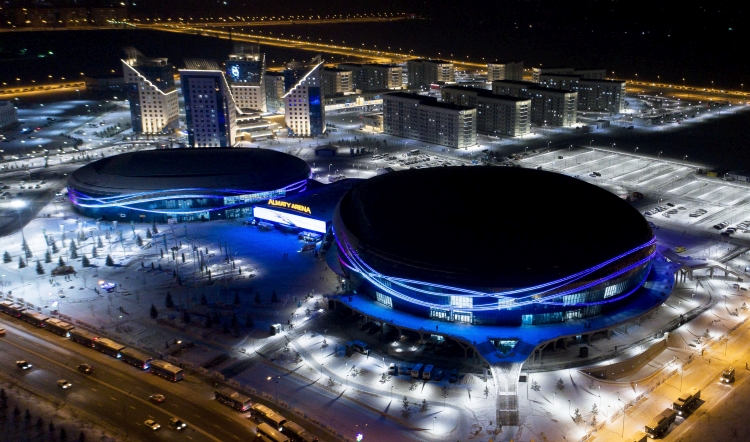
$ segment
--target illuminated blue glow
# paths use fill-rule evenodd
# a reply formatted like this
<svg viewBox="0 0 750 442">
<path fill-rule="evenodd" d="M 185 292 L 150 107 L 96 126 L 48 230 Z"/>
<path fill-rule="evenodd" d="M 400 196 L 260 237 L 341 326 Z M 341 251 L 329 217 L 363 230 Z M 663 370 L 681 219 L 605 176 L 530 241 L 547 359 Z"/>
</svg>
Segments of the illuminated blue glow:
<svg viewBox="0 0 750 442">
<path fill-rule="evenodd" d="M 511 309 L 527 305 L 541 305 L 574 307 L 598 305 L 615 302 L 631 294 L 644 283 L 648 272 L 644 272 L 632 290 L 624 289 L 627 293 L 619 293 L 605 299 L 582 303 L 568 303 L 560 302 L 563 296 L 582 293 L 591 288 L 604 284 L 629 272 L 646 269 L 655 255 L 655 237 L 642 245 L 593 267 L 557 280 L 533 286 L 499 292 L 486 292 L 389 276 L 383 274 L 375 270 L 362 260 L 343 234 L 334 231 L 339 252 L 339 261 L 342 266 L 358 274 L 372 284 L 379 291 L 384 292 L 409 303 L 425 307 L 441 309 L 451 306 L 448 302 L 440 304 L 415 298 L 395 289 L 394 287 L 435 297 L 448 298 L 452 296 L 483 298 L 491 302 L 460 309 L 473 312 Z M 574 287 L 567 286 L 619 260 L 627 257 L 647 247 L 652 248 L 647 255 L 633 263 L 604 276 Z"/>
<path fill-rule="evenodd" d="M 315 219 L 292 214 L 262 207 L 254 207 L 253 212 L 253 216 L 256 218 L 262 219 L 291 227 L 299 228 L 325 234 L 327 230 L 326 222 Z"/>
<path fill-rule="evenodd" d="M 223 210 L 254 203 L 271 198 L 283 197 L 290 193 L 297 193 L 306 189 L 307 180 L 302 180 L 279 189 L 268 191 L 233 189 L 188 188 L 143 192 L 105 197 L 89 196 L 73 188 L 68 187 L 68 195 L 71 203 L 80 208 L 89 209 L 110 209 L 114 208 L 130 210 L 138 212 L 171 215 L 191 215 L 214 211 Z M 214 206 L 178 209 L 150 209 L 142 206 L 149 203 L 172 200 L 187 200 L 190 199 L 222 200 Z"/>
</svg>

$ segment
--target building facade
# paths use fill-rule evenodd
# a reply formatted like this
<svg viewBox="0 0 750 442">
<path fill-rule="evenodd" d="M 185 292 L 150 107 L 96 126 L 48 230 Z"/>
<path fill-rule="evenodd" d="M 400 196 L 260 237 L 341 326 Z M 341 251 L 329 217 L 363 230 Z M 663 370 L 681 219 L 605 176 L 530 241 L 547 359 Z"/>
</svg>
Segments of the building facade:
<svg viewBox="0 0 750 442">
<path fill-rule="evenodd" d="M 130 109 L 133 132 L 137 133 L 148 134 L 164 133 L 172 130 L 177 126 L 179 117 L 178 93 L 175 85 L 172 65 L 163 58 L 147 58 L 133 48 L 128 48 L 127 53 L 127 58 L 121 61 L 123 69 L 123 76 L 130 105 Z"/>
<path fill-rule="evenodd" d="M 267 111 L 267 97 L 263 82 L 265 71 L 265 54 L 257 51 L 257 49 L 246 52 L 244 46 L 240 46 L 235 48 L 235 54 L 229 54 L 229 60 L 225 63 L 227 79 L 237 105 L 241 109 L 250 109 L 265 112 Z"/>
<path fill-rule="evenodd" d="M 578 92 L 578 102 L 577 107 L 579 111 L 603 111 L 613 113 L 619 113 L 624 110 L 625 102 L 625 90 L 626 82 L 618 80 L 594 79 L 587 79 L 578 74 L 573 75 L 567 74 L 542 74 L 540 77 L 540 85 L 545 87 L 566 90 L 574 91 Z"/>
<path fill-rule="evenodd" d="M 284 77 L 282 73 L 273 71 L 267 71 L 264 76 L 263 85 L 263 89 L 265 93 L 266 101 L 267 111 L 271 113 L 284 113 L 284 102 L 283 97 L 285 92 Z"/>
<path fill-rule="evenodd" d="M 322 71 L 323 96 L 328 96 L 349 93 L 354 91 L 353 84 L 353 72 L 350 70 L 339 68 L 332 68 L 324 67 Z"/>
<path fill-rule="evenodd" d="M 322 76 L 323 63 L 319 56 L 314 60 L 312 65 L 284 95 L 285 121 L 289 135 L 306 137 L 322 135 L 325 131 L 325 107 L 323 103 Z"/>
<path fill-rule="evenodd" d="M 451 83 L 455 81 L 454 67 L 453 62 L 437 60 L 415 59 L 407 61 L 408 80 L 407 84 L 409 89 L 429 89 L 431 85 L 439 82 L 446 83 Z"/>
<path fill-rule="evenodd" d="M 476 145 L 476 134 L 477 128 L 476 109 L 470 107 L 438 102 L 436 98 L 421 96 L 414 94 L 396 92 L 383 95 L 383 127 L 384 133 L 401 137 L 423 141 L 455 148 L 463 148 Z"/>
<path fill-rule="evenodd" d="M 185 107 L 189 146 L 194 148 L 211 147 L 233 147 L 236 142 L 237 128 L 236 124 L 237 114 L 237 107 L 229 85 L 222 71 L 216 66 L 203 66 L 189 63 L 190 69 L 180 70 L 180 75 Z"/>
<path fill-rule="evenodd" d="M 510 62 L 489 63 L 487 66 L 487 82 L 491 83 L 496 80 L 510 80 L 523 81 L 523 61 L 508 61 Z"/>
<path fill-rule="evenodd" d="M 18 123 L 18 118 L 17 111 L 12 102 L 8 101 L 0 101 L 0 128 L 4 128 L 11 125 Z"/>
<path fill-rule="evenodd" d="M 477 132 L 483 134 L 512 136 L 513 137 L 526 135 L 530 133 L 530 127 L 531 99 L 514 97 L 507 95 L 497 95 L 485 89 L 469 87 L 453 86 L 446 86 L 441 89 L 443 102 L 476 108 Z"/>
<path fill-rule="evenodd" d="M 337 65 L 341 69 L 346 69 L 352 71 L 352 84 L 354 90 L 360 90 L 364 92 L 376 90 L 397 90 L 402 88 L 402 81 L 403 69 L 400 65 L 384 64 L 355 64 L 348 63 Z"/>
<path fill-rule="evenodd" d="M 543 126 L 571 126 L 576 124 L 578 93 L 574 91 L 555 89 L 543 87 L 532 82 L 501 80 L 492 83 L 493 93 L 531 99 L 531 122 Z"/>
<path fill-rule="evenodd" d="M 534 67 L 532 70 L 532 82 L 539 83 L 541 80 L 541 76 L 545 74 L 554 74 L 575 75 L 581 78 L 590 79 L 597 79 L 602 80 L 606 78 L 606 69 L 602 68 L 584 69 L 578 69 L 567 67 Z"/>
</svg>

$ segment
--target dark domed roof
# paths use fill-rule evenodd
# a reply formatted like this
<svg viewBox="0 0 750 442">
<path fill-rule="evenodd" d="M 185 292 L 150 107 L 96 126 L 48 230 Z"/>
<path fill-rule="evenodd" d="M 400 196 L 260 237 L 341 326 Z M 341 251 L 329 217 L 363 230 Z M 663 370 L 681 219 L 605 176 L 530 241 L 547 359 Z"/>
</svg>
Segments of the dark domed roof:
<svg viewBox="0 0 750 442">
<path fill-rule="evenodd" d="M 105 158 L 82 167 L 73 173 L 68 184 L 80 190 L 108 193 L 189 188 L 254 190 L 261 191 L 278 189 L 309 177 L 310 168 L 304 161 L 294 156 L 267 149 L 214 148 L 210 149 L 167 149 L 132 152 Z"/>
<path fill-rule="evenodd" d="M 390 173 L 367 180 L 350 190 L 341 200 L 334 217 L 336 235 L 345 235 L 366 263 L 386 275 L 468 287 L 527 287 L 577 273 L 629 251 L 651 240 L 653 233 L 643 216 L 625 201 L 603 189 L 580 180 L 556 173 L 530 169 L 490 167 L 451 167 L 424 169 Z"/>
</svg>

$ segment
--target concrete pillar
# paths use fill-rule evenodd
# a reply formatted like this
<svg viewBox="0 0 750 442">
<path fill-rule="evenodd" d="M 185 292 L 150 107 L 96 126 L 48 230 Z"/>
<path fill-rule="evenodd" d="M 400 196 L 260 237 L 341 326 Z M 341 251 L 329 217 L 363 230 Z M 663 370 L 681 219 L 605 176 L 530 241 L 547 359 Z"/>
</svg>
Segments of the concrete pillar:
<svg viewBox="0 0 750 442">
<path fill-rule="evenodd" d="M 554 340 L 552 343 L 552 351 L 554 352 L 556 351 L 557 341 L 558 340 Z"/>
<path fill-rule="evenodd" d="M 607 339 L 610 340 L 613 333 L 614 332 L 610 329 L 608 329 L 607 332 Z"/>
<path fill-rule="evenodd" d="M 568 348 L 568 338 L 566 337 L 567 338 L 563 338 L 564 351 L 565 350 L 569 349 Z"/>
<path fill-rule="evenodd" d="M 490 368 L 496 387 L 496 418 L 498 425 L 507 426 L 518 426 L 520 421 L 519 417 L 518 402 L 518 381 L 522 365 L 522 363 L 517 363 L 507 362 L 503 363 L 492 364 Z"/>
</svg>

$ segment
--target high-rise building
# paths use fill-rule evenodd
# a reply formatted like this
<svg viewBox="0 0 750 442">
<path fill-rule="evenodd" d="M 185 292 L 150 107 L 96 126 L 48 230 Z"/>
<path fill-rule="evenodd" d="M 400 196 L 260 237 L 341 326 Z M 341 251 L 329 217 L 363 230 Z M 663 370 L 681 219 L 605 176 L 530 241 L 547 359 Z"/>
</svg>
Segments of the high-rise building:
<svg viewBox="0 0 750 442">
<path fill-rule="evenodd" d="M 186 69 L 180 70 L 180 75 L 184 100 L 189 143 L 190 147 L 232 147 L 236 144 L 237 128 L 237 108 L 229 85 L 223 72 L 216 63 L 203 60 L 186 60 Z"/>
<path fill-rule="evenodd" d="M 225 62 L 227 80 L 230 86 L 237 105 L 240 109 L 251 109 L 263 112 L 267 112 L 267 98 L 265 89 L 262 83 L 265 72 L 265 54 L 259 52 L 258 45 L 251 45 L 235 44 L 234 53 L 229 55 L 229 60 Z"/>
<path fill-rule="evenodd" d="M 322 135 L 325 131 L 325 107 L 323 103 L 322 76 L 323 62 L 318 54 L 307 69 L 287 91 L 284 96 L 285 120 L 289 135 L 306 137 Z"/>
<path fill-rule="evenodd" d="M 577 122 L 576 113 L 578 98 L 578 92 L 544 87 L 531 82 L 502 80 L 492 82 L 493 93 L 531 99 L 531 122 L 544 126 L 572 126 Z"/>
<path fill-rule="evenodd" d="M 352 71 L 353 89 L 364 92 L 378 90 L 396 90 L 402 88 L 402 73 L 403 69 L 400 65 L 384 64 L 360 64 L 347 63 L 337 65 L 341 69 L 346 69 Z"/>
<path fill-rule="evenodd" d="M 346 69 L 325 67 L 322 69 L 323 91 L 323 96 L 330 96 L 338 94 L 353 92 L 353 86 L 352 71 Z"/>
<path fill-rule="evenodd" d="M 436 98 L 401 92 L 383 94 L 383 133 L 456 148 L 463 148 L 476 145 L 476 109 L 471 107 L 439 102 Z"/>
<path fill-rule="evenodd" d="M 151 134 L 166 132 L 171 130 L 177 126 L 179 118 L 178 94 L 174 80 L 173 66 L 168 63 L 166 58 L 148 58 L 133 48 L 126 48 L 127 58 L 122 60 L 123 76 L 130 105 L 132 127 L 134 133 Z"/>
<path fill-rule="evenodd" d="M 284 76 L 282 72 L 271 71 L 267 71 L 264 76 L 263 83 L 263 87 L 266 98 L 267 111 L 273 113 L 280 113 L 284 111 L 284 104 L 283 97 L 285 93 L 285 87 Z"/>
<path fill-rule="evenodd" d="M 18 123 L 18 117 L 16 109 L 11 101 L 0 101 L 0 128 L 2 128 Z"/>
<path fill-rule="evenodd" d="M 530 126 L 531 100 L 527 98 L 512 97 L 507 95 L 497 95 L 488 90 L 474 87 L 446 86 L 441 89 L 443 101 L 449 103 L 476 108 L 476 127 L 478 133 L 497 135 L 513 136 L 513 137 L 526 135 L 530 133 Z"/>
<path fill-rule="evenodd" d="M 585 78 L 578 74 L 573 75 L 567 74 L 542 74 L 540 77 L 540 85 L 549 88 L 576 91 L 578 92 L 578 101 L 577 108 L 581 111 L 602 111 L 614 113 L 619 113 L 623 111 L 625 102 L 624 99 L 626 82 L 621 80 L 589 79 Z"/>
<path fill-rule="evenodd" d="M 491 83 L 496 80 L 510 80 L 523 81 L 523 61 L 510 61 L 508 62 L 500 62 L 490 63 L 486 66 L 488 67 L 487 82 Z"/>
<path fill-rule="evenodd" d="M 451 83 L 455 81 L 454 67 L 453 63 L 448 61 L 419 59 L 407 60 L 408 82 L 408 89 L 429 89 L 432 84 L 441 83 Z"/>
</svg>

